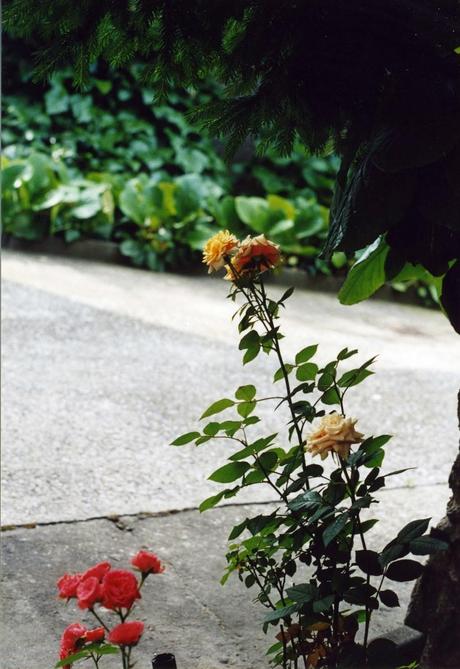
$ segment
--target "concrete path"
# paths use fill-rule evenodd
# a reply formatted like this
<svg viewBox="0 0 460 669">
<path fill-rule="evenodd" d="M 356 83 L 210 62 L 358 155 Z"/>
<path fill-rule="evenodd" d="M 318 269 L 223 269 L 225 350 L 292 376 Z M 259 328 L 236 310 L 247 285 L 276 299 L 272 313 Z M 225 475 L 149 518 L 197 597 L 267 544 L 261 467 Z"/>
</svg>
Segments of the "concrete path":
<svg viewBox="0 0 460 669">
<path fill-rule="evenodd" d="M 205 477 L 223 461 L 225 449 L 219 445 L 173 448 L 167 445 L 176 435 L 195 428 L 200 412 L 216 398 L 231 395 L 239 384 L 254 380 L 261 393 L 269 390 L 273 368 L 264 357 L 242 370 L 225 282 L 208 278 L 163 275 L 96 263 L 8 252 L 3 254 L 3 417 L 2 524 L 10 527 L 3 540 L 7 599 L 4 609 L 7 669 L 51 667 L 60 630 L 79 615 L 53 601 L 53 583 L 64 570 L 78 570 L 109 555 L 116 561 L 144 545 L 159 552 L 168 562 L 168 571 L 155 586 L 150 604 L 146 593 L 141 609 L 154 625 L 145 644 L 145 659 L 163 643 L 184 659 L 180 668 L 255 667 L 265 642 L 254 610 L 237 581 L 221 590 L 217 582 L 224 565 L 226 529 L 243 513 L 242 506 L 200 515 L 195 510 L 171 515 L 171 511 L 196 508 L 201 500 L 218 489 Z M 391 480 L 391 489 L 381 494 L 386 512 L 374 531 L 376 547 L 413 516 L 441 518 L 448 495 L 446 479 L 457 448 L 456 395 L 460 377 L 460 343 L 441 314 L 420 308 L 373 301 L 350 308 L 340 306 L 334 296 L 297 290 L 289 304 L 283 328 L 288 355 L 307 344 L 319 342 L 324 361 L 346 346 L 359 348 L 363 360 L 379 352 L 377 374 L 350 394 L 349 413 L 359 418 L 359 429 L 366 433 L 391 433 L 396 435 L 388 447 L 387 468 L 418 468 Z M 404 616 L 380 610 L 377 631 L 393 626 Z M 106 517 L 131 515 L 131 529 L 123 533 Z M 272 497 L 255 488 L 240 501 L 265 503 Z M 279 429 L 284 419 L 265 409 L 269 432 Z M 16 634 L 19 624 L 23 643 L 18 646 Z M 160 515 L 140 519 L 139 512 Z"/>
</svg>

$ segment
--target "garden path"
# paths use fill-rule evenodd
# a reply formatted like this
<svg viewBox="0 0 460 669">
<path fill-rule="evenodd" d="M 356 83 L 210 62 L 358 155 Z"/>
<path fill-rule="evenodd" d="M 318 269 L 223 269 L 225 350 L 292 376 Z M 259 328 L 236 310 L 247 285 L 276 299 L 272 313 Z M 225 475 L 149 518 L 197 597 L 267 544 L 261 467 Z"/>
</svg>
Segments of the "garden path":
<svg viewBox="0 0 460 669">
<path fill-rule="evenodd" d="M 179 434 L 195 428 L 197 416 L 215 399 L 231 394 L 239 384 L 253 380 L 263 394 L 270 389 L 271 360 L 260 359 L 241 370 L 235 327 L 230 321 L 233 306 L 226 298 L 226 284 L 203 276 L 158 275 L 133 269 L 80 260 L 6 252 L 3 256 L 3 408 L 2 523 L 13 528 L 5 535 L 4 554 L 7 591 L 5 611 L 6 669 L 20 669 L 35 656 L 29 649 L 40 648 L 39 669 L 50 666 L 63 621 L 73 621 L 75 614 L 53 602 L 53 584 L 59 573 L 109 556 L 115 561 L 143 544 L 157 550 L 170 565 L 159 589 L 161 604 L 145 601 L 145 614 L 157 612 L 152 640 L 185 657 L 202 658 L 182 662 L 188 668 L 214 669 L 223 666 L 250 668 L 266 644 L 251 607 L 236 581 L 222 592 L 216 584 L 223 567 L 226 528 L 245 511 L 241 506 L 201 515 L 193 511 L 174 512 L 193 508 L 216 489 L 205 477 L 224 460 L 224 446 L 170 448 L 167 444 Z M 377 546 L 413 516 L 441 518 L 448 495 L 446 480 L 457 447 L 456 400 L 460 369 L 460 341 L 439 312 L 374 300 L 350 308 L 339 305 L 335 296 L 298 289 L 289 303 L 284 326 L 288 354 L 318 340 L 324 361 L 346 346 L 359 348 L 364 360 L 379 352 L 377 374 L 350 394 L 349 412 L 359 418 L 359 430 L 396 434 L 388 448 L 387 468 L 418 467 L 394 479 L 382 496 L 387 513 L 375 530 Z M 402 622 L 403 610 L 379 612 L 378 631 Z M 265 502 L 272 498 L 255 489 L 240 501 Z M 264 410 L 271 433 L 283 419 Z M 22 625 L 24 644 L 19 648 L 15 636 L 18 623 Z M 15 603 L 13 614 L 7 607 L 9 598 Z M 404 589 L 402 601 L 406 601 L 411 587 Z M 140 511 L 158 517 L 139 517 Z"/>
</svg>

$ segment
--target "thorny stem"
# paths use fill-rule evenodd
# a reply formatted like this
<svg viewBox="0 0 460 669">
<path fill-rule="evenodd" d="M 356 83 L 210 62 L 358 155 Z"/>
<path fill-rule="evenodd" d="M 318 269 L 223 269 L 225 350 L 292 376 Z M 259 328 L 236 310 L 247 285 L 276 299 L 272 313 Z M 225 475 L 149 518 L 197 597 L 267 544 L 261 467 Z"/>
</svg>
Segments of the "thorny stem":
<svg viewBox="0 0 460 669">
<path fill-rule="evenodd" d="M 273 338 L 273 343 L 278 360 L 282 371 L 285 384 L 287 397 L 286 397 L 299 443 L 299 448 L 302 454 L 302 465 L 305 474 L 306 464 L 305 455 L 303 449 L 303 442 L 302 433 L 298 422 L 298 418 L 293 407 L 289 377 L 282 354 L 278 339 L 275 332 Z M 262 302 L 260 303 L 266 314 L 270 327 L 271 331 L 275 330 L 275 324 L 267 304 L 267 298 L 263 281 L 261 280 L 260 282 L 262 298 Z M 256 288 L 254 286 L 254 294 L 257 300 L 258 300 Z M 309 490 L 309 482 L 307 477 L 306 480 L 306 486 Z"/>
<path fill-rule="evenodd" d="M 298 423 L 298 419 L 293 407 L 289 378 L 282 354 L 278 339 L 275 332 L 272 341 L 282 371 L 286 389 L 287 397 L 286 397 L 292 418 L 302 456 L 302 465 L 304 473 L 306 473 L 306 463 L 303 445 L 302 433 Z M 267 304 L 267 297 L 262 279 L 260 280 L 261 294 L 261 299 L 254 284 L 252 294 L 258 305 L 260 310 L 260 319 L 265 328 L 267 334 L 275 330 L 275 326 L 274 321 Z M 240 279 L 242 277 L 235 268 L 231 261 L 231 257 L 227 257 L 226 260 L 236 279 Z M 254 306 L 249 293 L 241 286 L 237 286 L 246 298 L 251 306 Z M 305 482 L 307 490 L 310 488 L 307 476 Z"/>
</svg>

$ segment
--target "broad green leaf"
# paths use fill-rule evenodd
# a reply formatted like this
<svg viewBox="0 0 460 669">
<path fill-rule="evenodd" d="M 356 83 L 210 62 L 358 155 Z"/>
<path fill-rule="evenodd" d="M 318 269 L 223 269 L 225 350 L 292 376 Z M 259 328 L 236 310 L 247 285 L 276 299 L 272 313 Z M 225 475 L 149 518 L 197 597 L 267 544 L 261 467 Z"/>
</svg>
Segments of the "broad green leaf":
<svg viewBox="0 0 460 669">
<path fill-rule="evenodd" d="M 201 436 L 199 432 L 190 432 L 185 434 L 184 434 L 175 439 L 170 445 L 176 446 L 180 446 L 188 443 L 192 441 L 193 441 Z"/>
<path fill-rule="evenodd" d="M 299 365 L 306 362 L 312 358 L 316 353 L 319 345 L 311 345 L 306 347 L 297 353 L 295 360 L 296 364 Z"/>
<path fill-rule="evenodd" d="M 348 275 L 338 294 L 339 300 L 342 304 L 351 305 L 368 298 L 382 286 L 385 282 L 386 277 L 385 272 L 385 262 L 389 249 L 383 238 L 380 238 L 369 246 L 365 252 L 353 266 L 348 273 Z"/>
<path fill-rule="evenodd" d="M 233 527 L 228 537 L 228 541 L 231 541 L 235 539 L 246 529 L 247 524 L 247 520 L 246 518 L 243 522 Z"/>
<path fill-rule="evenodd" d="M 253 385 L 247 385 L 243 386 L 240 386 L 235 393 L 235 397 L 239 400 L 249 401 L 253 400 L 256 394 L 256 387 Z"/>
<path fill-rule="evenodd" d="M 208 408 L 202 415 L 200 419 L 201 420 L 214 414 L 219 413 L 228 408 L 234 406 L 235 402 L 227 398 L 223 398 L 215 402 L 211 405 Z"/>
<path fill-rule="evenodd" d="M 264 232 L 268 218 L 269 206 L 268 202 L 264 199 L 259 197 L 249 197 L 239 196 L 235 198 L 235 207 L 239 218 L 257 232 Z"/>
<path fill-rule="evenodd" d="M 238 461 L 234 462 L 231 462 L 216 470 L 209 476 L 209 480 L 211 480 L 220 483 L 227 483 L 232 482 L 243 476 L 248 469 L 250 469 L 250 465 L 247 462 Z"/>
<path fill-rule="evenodd" d="M 296 371 L 296 376 L 297 380 L 301 381 L 314 380 L 318 371 L 318 366 L 314 363 L 306 363 L 299 366 Z"/>
</svg>

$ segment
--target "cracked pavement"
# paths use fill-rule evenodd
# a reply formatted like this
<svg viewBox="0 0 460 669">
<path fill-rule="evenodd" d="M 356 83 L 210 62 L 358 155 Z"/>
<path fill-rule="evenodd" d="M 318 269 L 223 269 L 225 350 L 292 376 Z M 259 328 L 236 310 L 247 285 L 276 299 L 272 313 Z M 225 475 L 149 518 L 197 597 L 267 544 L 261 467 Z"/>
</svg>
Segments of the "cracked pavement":
<svg viewBox="0 0 460 669">
<path fill-rule="evenodd" d="M 149 666 L 148 658 L 161 649 L 177 653 L 179 669 L 247 668 L 260 666 L 260 652 L 268 646 L 259 625 L 261 610 L 253 607 L 237 578 L 222 588 L 217 584 L 224 567 L 225 540 L 229 528 L 247 509 L 236 505 L 201 515 L 192 510 L 217 487 L 206 478 L 223 460 L 225 449 L 221 444 L 176 448 L 167 445 L 175 436 L 195 428 L 198 414 L 216 398 L 230 395 L 239 384 L 254 380 L 261 393 L 268 391 L 273 367 L 264 357 L 242 370 L 224 282 L 201 276 L 157 275 L 139 270 L 79 260 L 7 252 L 3 254 L 3 400 L 2 523 L 9 530 L 3 534 L 4 585 L 3 624 L 4 669 L 22 669 L 32 662 L 38 669 L 53 666 L 59 635 L 65 624 L 79 618 L 79 613 L 53 599 L 55 579 L 64 571 L 79 570 L 102 559 L 123 560 L 142 546 L 155 550 L 166 560 L 168 570 L 145 595 L 139 612 L 150 624 L 138 667 Z M 441 518 L 448 496 L 446 481 L 457 448 L 456 397 L 460 374 L 459 340 L 439 312 L 374 300 L 350 308 L 340 306 L 334 296 L 297 290 L 289 304 L 283 328 L 288 356 L 307 344 L 319 342 L 323 361 L 345 346 L 359 348 L 362 360 L 380 353 L 375 375 L 350 394 L 349 413 L 359 418 L 358 429 L 367 433 L 388 433 L 396 435 L 387 448 L 387 469 L 417 468 L 392 479 L 388 490 L 382 493 L 382 521 L 374 529 L 376 547 L 413 516 Z M 375 632 L 385 631 L 403 620 L 403 609 L 380 611 Z M 268 406 L 261 411 L 269 432 L 278 430 L 284 418 L 270 413 Z M 273 496 L 255 488 L 240 501 L 269 503 Z M 410 585 L 401 594 L 403 604 L 409 596 Z M 20 624 L 22 644 L 17 643 L 16 630 Z"/>
</svg>

